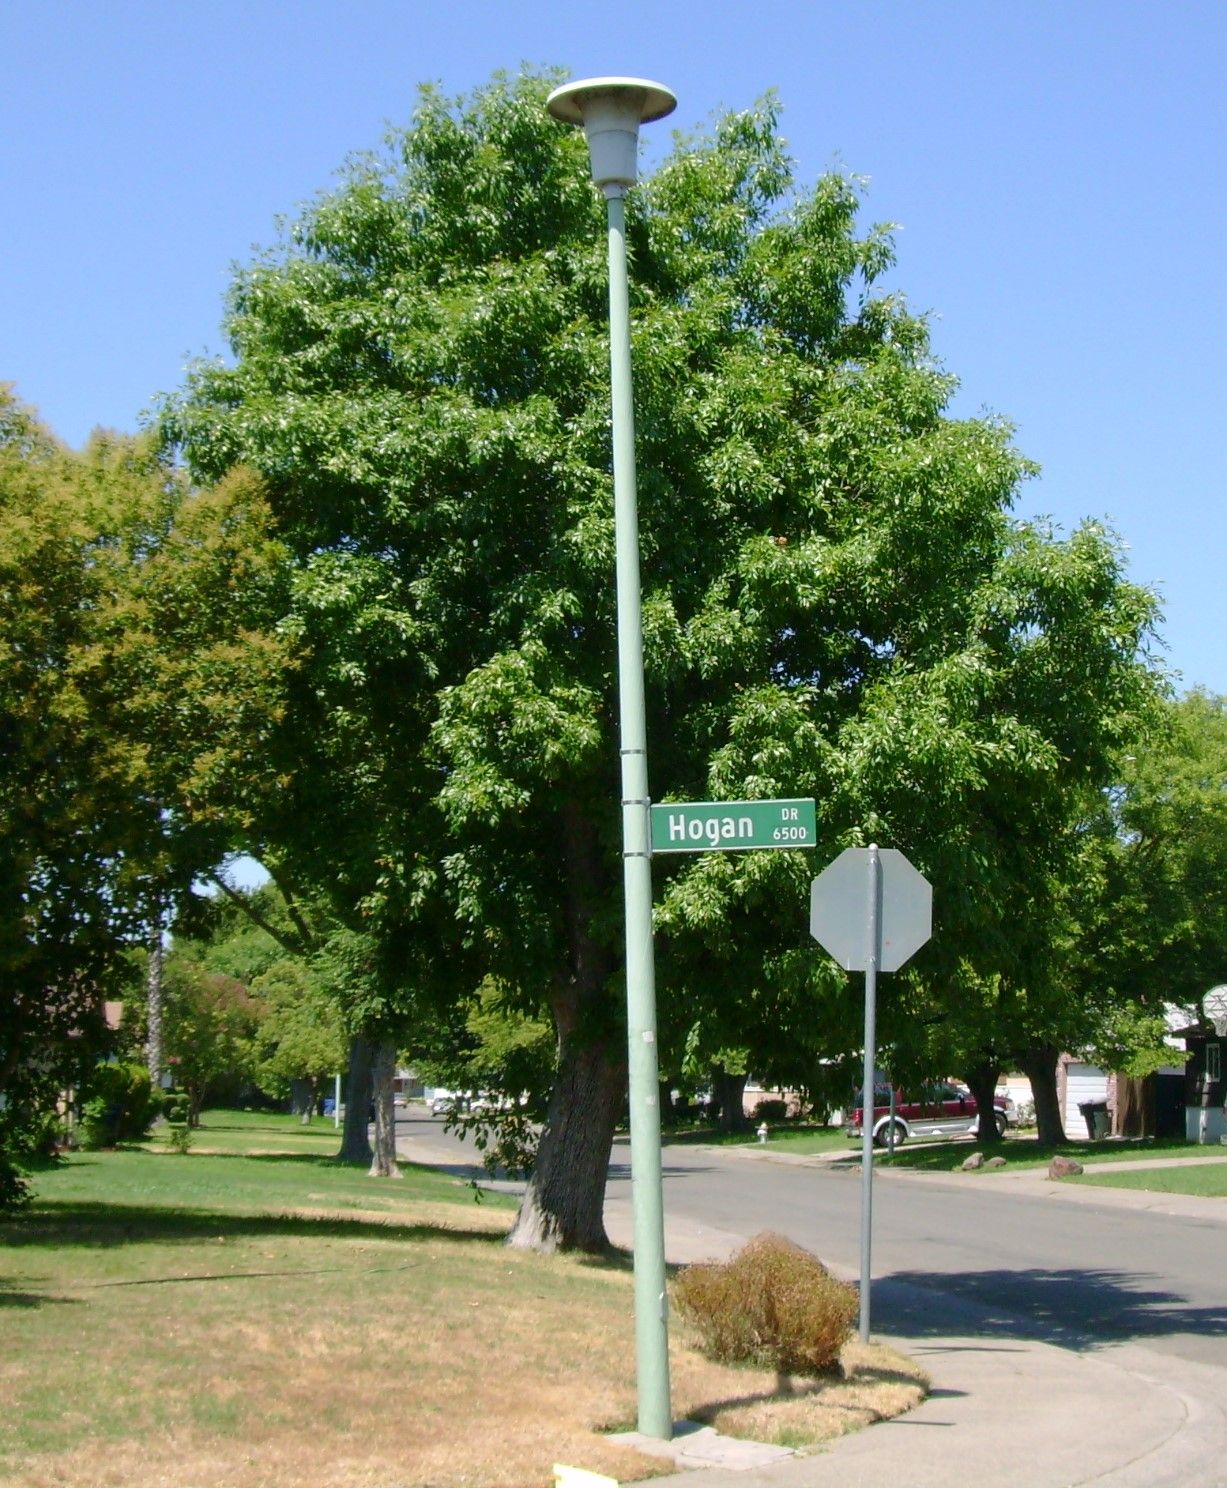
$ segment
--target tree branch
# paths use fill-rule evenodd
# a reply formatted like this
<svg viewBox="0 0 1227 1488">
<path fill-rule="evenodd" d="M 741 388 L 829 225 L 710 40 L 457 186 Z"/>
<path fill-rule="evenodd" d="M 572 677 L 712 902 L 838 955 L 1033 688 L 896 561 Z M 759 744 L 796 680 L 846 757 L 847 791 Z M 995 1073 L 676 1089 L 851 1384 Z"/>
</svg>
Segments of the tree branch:
<svg viewBox="0 0 1227 1488">
<path fill-rule="evenodd" d="M 266 870 L 282 896 L 287 912 L 302 938 L 304 949 L 308 951 L 314 950 L 317 945 L 317 937 L 311 929 L 297 903 L 292 890 L 275 868 L 264 862 Z"/>
<path fill-rule="evenodd" d="M 267 933 L 284 949 L 292 955 L 301 956 L 308 954 L 311 948 L 311 938 L 308 933 L 306 941 L 296 940 L 271 922 L 252 902 L 250 897 L 233 888 L 217 873 L 204 874 L 205 880 L 216 884 L 231 902 L 240 908 L 256 925 Z"/>
</svg>

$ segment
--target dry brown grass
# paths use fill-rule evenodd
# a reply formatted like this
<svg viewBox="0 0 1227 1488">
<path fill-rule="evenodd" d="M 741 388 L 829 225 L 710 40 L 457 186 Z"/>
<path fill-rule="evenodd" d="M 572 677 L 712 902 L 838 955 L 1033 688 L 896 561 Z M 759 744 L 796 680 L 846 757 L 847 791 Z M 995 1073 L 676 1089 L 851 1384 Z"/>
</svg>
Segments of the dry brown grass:
<svg viewBox="0 0 1227 1488">
<path fill-rule="evenodd" d="M 150 1253 L 143 1277 L 118 1285 L 97 1278 L 85 1254 L 77 1278 L 56 1287 L 54 1356 L 11 1358 L 0 1365 L 0 1393 L 17 1408 L 38 1409 L 33 1395 L 58 1399 L 58 1420 L 47 1422 L 44 1449 L 8 1457 L 2 1481 L 26 1488 L 151 1488 L 162 1483 L 180 1488 L 349 1488 L 469 1484 L 511 1488 L 549 1482 L 550 1464 L 561 1456 L 626 1468 L 626 1455 L 593 1436 L 592 1423 L 624 1415 L 634 1395 L 626 1275 L 564 1258 L 546 1259 L 503 1250 L 496 1239 L 508 1216 L 459 1211 L 495 1240 L 459 1231 L 408 1241 L 392 1228 L 385 1240 L 359 1220 L 355 1239 L 229 1238 L 199 1244 L 167 1265 Z"/>
<path fill-rule="evenodd" d="M 314 1171 L 305 1175 L 299 1207 L 260 1214 L 183 1211 L 162 1227 L 152 1207 L 40 1221 L 37 1243 L 15 1225 L 0 1245 L 0 1401 L 0 1481 L 15 1488 L 449 1488 L 545 1488 L 555 1461 L 572 1462 L 629 1482 L 670 1468 L 603 1440 L 601 1431 L 634 1425 L 634 1345 L 629 1266 L 510 1251 L 498 1244 L 510 1212 L 416 1197 L 413 1186 L 338 1179 L 336 1192 Z M 736 1434 L 786 1443 L 845 1430 L 912 1405 L 922 1390 L 903 1382 L 904 1362 L 876 1353 L 848 1383 L 832 1380 L 779 1397 L 774 1373 L 708 1363 L 677 1329 L 672 1358 L 675 1410 Z M 106 1157 L 97 1170 L 105 1193 Z"/>
<path fill-rule="evenodd" d="M 929 1378 L 912 1360 L 882 1345 L 865 1345 L 854 1339 L 843 1347 L 840 1373 L 819 1378 L 793 1377 L 729 1368 L 713 1375 L 720 1367 L 709 1363 L 700 1377 L 691 1382 L 687 1368 L 680 1369 L 675 1402 L 689 1418 L 699 1420 L 728 1435 L 805 1450 L 871 1424 L 903 1414 L 920 1403 L 928 1392 Z"/>
</svg>

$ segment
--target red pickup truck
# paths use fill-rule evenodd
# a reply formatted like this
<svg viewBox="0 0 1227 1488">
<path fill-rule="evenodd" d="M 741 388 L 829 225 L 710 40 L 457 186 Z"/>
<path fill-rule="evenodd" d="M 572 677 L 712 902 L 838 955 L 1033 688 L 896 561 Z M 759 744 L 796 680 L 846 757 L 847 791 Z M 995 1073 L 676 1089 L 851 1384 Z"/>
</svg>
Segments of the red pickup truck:
<svg viewBox="0 0 1227 1488">
<path fill-rule="evenodd" d="M 925 1087 L 919 1097 L 906 1095 L 896 1089 L 894 1112 L 894 1145 L 910 1138 L 953 1138 L 977 1134 L 979 1124 L 977 1102 L 969 1090 L 949 1081 Z M 875 1088 L 872 1131 L 875 1144 L 886 1147 L 890 1143 L 891 1093 L 888 1085 Z M 857 1090 L 853 1103 L 844 1113 L 845 1131 L 850 1140 L 862 1141 L 864 1116 L 862 1091 Z M 1005 1097 L 996 1097 L 994 1102 L 997 1130 L 1003 1136 L 1011 1124 L 1010 1101 Z"/>
</svg>

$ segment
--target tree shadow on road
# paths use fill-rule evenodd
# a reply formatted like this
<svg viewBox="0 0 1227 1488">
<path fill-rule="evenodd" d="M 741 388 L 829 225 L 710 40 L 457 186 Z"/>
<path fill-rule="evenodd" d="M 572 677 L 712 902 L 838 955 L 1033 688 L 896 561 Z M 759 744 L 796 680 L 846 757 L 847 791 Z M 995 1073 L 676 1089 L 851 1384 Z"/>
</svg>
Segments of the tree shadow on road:
<svg viewBox="0 0 1227 1488">
<path fill-rule="evenodd" d="M 710 1165 L 696 1165 L 674 1166 L 665 1163 L 661 1168 L 662 1178 L 686 1178 L 710 1173 L 714 1168 Z M 629 1182 L 633 1176 L 630 1163 L 611 1161 L 608 1168 L 608 1176 L 611 1181 L 620 1180 Z"/>
<path fill-rule="evenodd" d="M 1177 1291 L 1153 1285 L 1154 1278 L 1142 1271 L 1024 1268 L 949 1273 L 897 1272 L 873 1284 L 874 1324 L 884 1332 L 916 1339 L 974 1332 L 980 1338 L 1042 1341 L 1078 1351 L 1106 1344 L 1195 1332 L 1203 1336 L 1227 1336 L 1227 1304 L 1193 1305 Z"/>
</svg>

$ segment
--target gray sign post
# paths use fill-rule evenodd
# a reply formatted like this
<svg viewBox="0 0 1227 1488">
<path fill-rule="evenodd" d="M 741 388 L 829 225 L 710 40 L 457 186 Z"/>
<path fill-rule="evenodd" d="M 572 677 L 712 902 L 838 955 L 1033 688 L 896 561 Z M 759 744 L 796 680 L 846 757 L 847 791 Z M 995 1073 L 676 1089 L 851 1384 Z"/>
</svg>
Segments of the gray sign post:
<svg viewBox="0 0 1227 1488">
<path fill-rule="evenodd" d="M 865 972 L 864 1053 L 862 1092 L 862 1193 L 859 1336 L 865 1343 L 869 1340 L 872 1218 L 873 1119 L 876 1091 L 876 988 L 878 971 L 896 971 L 931 935 L 932 887 L 900 851 L 871 845 L 866 849 L 848 848 L 812 882 L 810 932 L 845 970 Z"/>
</svg>

